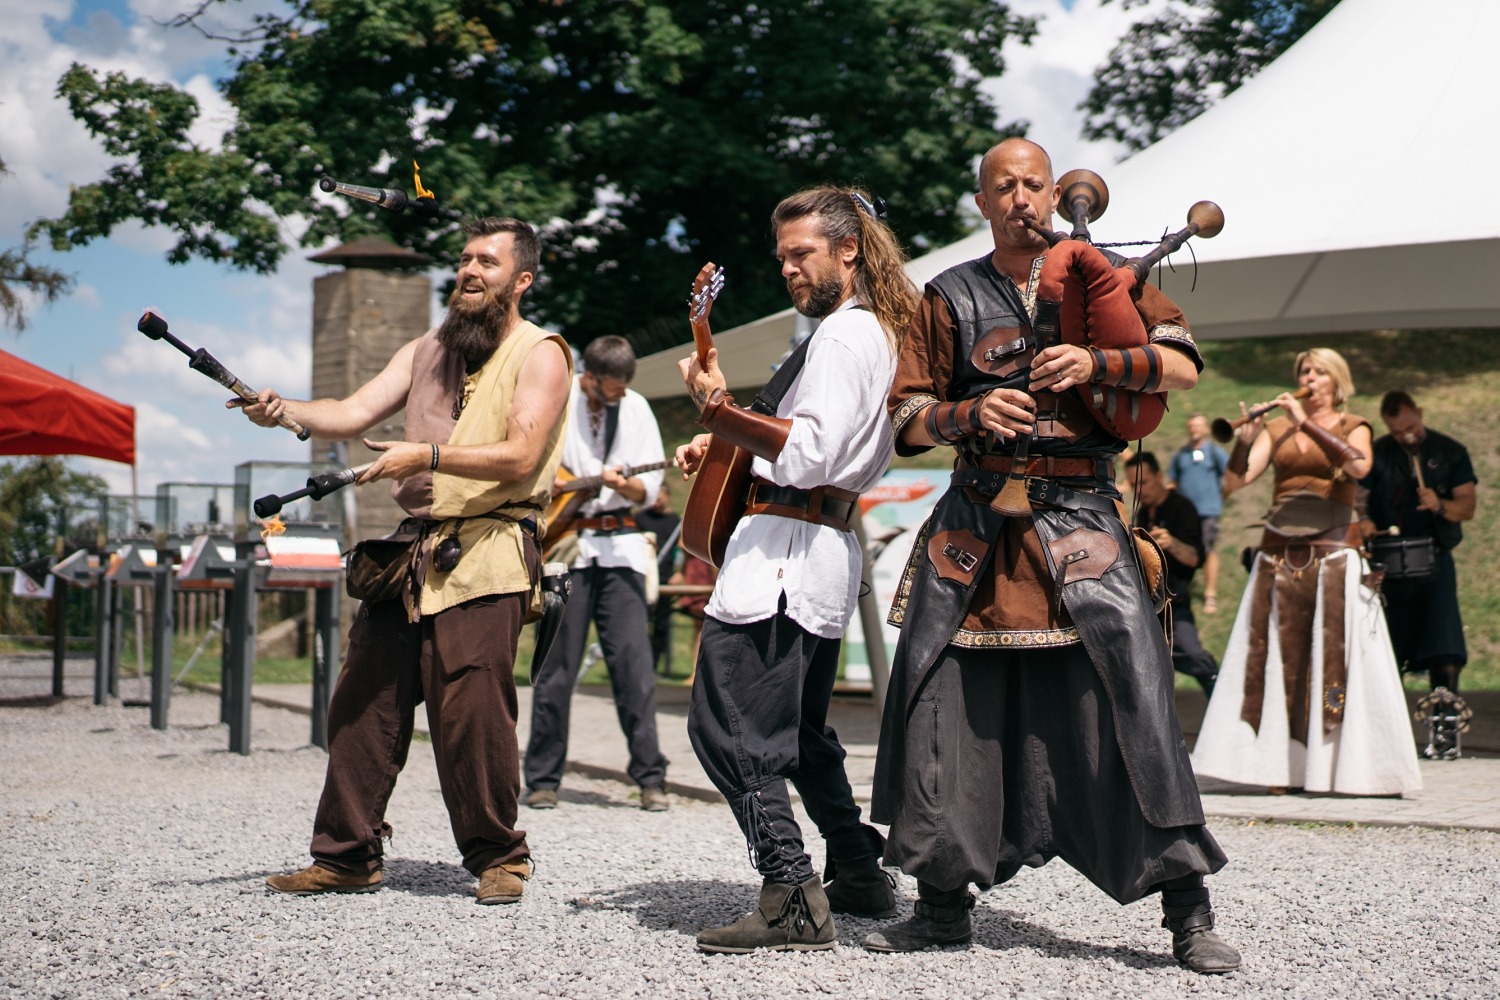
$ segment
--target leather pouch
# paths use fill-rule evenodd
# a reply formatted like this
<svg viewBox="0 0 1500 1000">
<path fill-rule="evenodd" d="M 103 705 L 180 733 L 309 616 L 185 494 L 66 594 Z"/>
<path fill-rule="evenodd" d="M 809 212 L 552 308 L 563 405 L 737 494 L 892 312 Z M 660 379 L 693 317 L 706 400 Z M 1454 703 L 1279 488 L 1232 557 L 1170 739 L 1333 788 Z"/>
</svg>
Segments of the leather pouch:
<svg viewBox="0 0 1500 1000">
<path fill-rule="evenodd" d="M 927 557 L 933 569 L 941 579 L 953 581 L 966 588 L 972 585 L 984 556 L 988 551 L 989 546 L 973 533 L 963 529 L 936 532 L 929 537 L 927 544 Z"/>
<path fill-rule="evenodd" d="M 1133 527 L 1132 532 L 1149 596 L 1156 614 L 1161 615 L 1166 607 L 1170 597 L 1168 590 L 1165 557 L 1160 547 L 1153 537 L 1143 528 Z"/>
<path fill-rule="evenodd" d="M 372 603 L 395 599 L 401 594 L 414 548 L 418 543 L 418 539 L 399 540 L 385 539 L 369 539 L 357 543 L 349 553 L 346 574 L 346 593 L 354 599 Z"/>
</svg>

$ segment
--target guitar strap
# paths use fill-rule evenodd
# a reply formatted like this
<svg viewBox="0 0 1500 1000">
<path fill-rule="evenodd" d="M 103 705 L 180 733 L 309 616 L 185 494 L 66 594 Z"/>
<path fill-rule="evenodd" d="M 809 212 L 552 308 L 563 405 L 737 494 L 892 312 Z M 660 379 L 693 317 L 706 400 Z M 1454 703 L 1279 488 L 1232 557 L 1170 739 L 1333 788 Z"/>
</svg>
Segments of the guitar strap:
<svg viewBox="0 0 1500 1000">
<path fill-rule="evenodd" d="M 808 348 L 816 330 L 792 351 L 751 403 L 750 409 L 763 415 L 775 416 L 779 404 L 804 366 Z M 856 302 L 851 308 L 860 310 L 867 309 L 865 305 Z"/>
<path fill-rule="evenodd" d="M 761 414 L 775 416 L 779 405 L 805 364 L 806 356 L 812 337 L 811 334 L 797 346 L 780 366 L 751 403 L 750 409 Z"/>
<path fill-rule="evenodd" d="M 605 406 L 605 422 L 603 452 L 601 460 L 606 463 L 610 454 L 617 432 L 619 420 L 619 405 Z"/>
</svg>

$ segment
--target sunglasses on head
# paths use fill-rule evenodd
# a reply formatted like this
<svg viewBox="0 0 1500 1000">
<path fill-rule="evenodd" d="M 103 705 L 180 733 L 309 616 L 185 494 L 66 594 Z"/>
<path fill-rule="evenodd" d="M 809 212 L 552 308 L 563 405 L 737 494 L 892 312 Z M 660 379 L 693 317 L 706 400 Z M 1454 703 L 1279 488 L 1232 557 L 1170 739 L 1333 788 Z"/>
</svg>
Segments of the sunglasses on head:
<svg viewBox="0 0 1500 1000">
<path fill-rule="evenodd" d="M 857 191 L 850 191 L 851 196 L 860 209 L 872 218 L 882 220 L 887 216 L 887 204 L 885 200 L 876 194 L 868 197 Z"/>
</svg>

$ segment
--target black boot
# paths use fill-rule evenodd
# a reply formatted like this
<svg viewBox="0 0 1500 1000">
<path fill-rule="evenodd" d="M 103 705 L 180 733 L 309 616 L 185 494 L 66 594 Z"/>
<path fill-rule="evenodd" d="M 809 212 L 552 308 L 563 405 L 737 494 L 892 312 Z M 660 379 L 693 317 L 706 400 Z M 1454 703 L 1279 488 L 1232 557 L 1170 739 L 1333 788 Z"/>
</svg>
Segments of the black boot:
<svg viewBox="0 0 1500 1000">
<path fill-rule="evenodd" d="M 821 881 L 815 876 L 799 885 L 771 882 L 763 883 L 757 908 L 733 924 L 700 932 L 696 939 L 698 949 L 706 952 L 742 954 L 761 949 L 776 951 L 806 951 L 832 949 L 836 943 L 836 933 L 833 919 Z"/>
<path fill-rule="evenodd" d="M 1241 967 L 1241 955 L 1213 931 L 1215 921 L 1207 889 L 1203 887 L 1201 877 L 1196 877 L 1196 887 L 1176 890 L 1164 888 L 1162 892 L 1163 917 L 1162 926 L 1171 930 L 1173 935 L 1172 951 L 1175 958 L 1194 972 L 1205 974 L 1220 974 L 1234 971 Z"/>
<path fill-rule="evenodd" d="M 886 918 L 898 913 L 894 890 L 895 878 L 881 867 L 880 860 L 884 847 L 884 838 L 872 827 L 862 825 L 856 829 L 835 834 L 828 841 L 828 852 L 824 875 L 825 889 L 832 912 L 871 918 Z"/>
<path fill-rule="evenodd" d="M 967 945 L 973 936 L 969 912 L 975 904 L 975 898 L 965 887 L 948 892 L 921 891 L 928 888 L 919 884 L 919 898 L 915 905 L 913 917 L 868 935 L 862 944 L 869 951 L 886 953 L 919 951 L 932 946 Z"/>
</svg>

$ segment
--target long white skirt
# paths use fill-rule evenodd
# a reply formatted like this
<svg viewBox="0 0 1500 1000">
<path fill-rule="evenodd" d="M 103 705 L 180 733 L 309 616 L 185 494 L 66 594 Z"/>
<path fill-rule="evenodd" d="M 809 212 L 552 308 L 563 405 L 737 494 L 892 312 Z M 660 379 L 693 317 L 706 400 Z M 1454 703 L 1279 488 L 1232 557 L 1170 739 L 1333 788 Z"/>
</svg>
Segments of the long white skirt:
<svg viewBox="0 0 1500 1000">
<path fill-rule="evenodd" d="M 1301 787 L 1307 791 L 1356 795 L 1386 795 L 1419 791 L 1421 779 L 1401 681 L 1378 595 L 1360 583 L 1366 564 L 1352 551 L 1344 562 L 1347 695 L 1342 723 L 1325 735 L 1322 718 L 1324 606 L 1319 586 L 1310 663 L 1311 692 L 1306 746 L 1291 738 L 1278 633 L 1279 611 L 1273 591 L 1262 716 L 1258 735 L 1241 717 L 1251 621 L 1250 607 L 1258 573 L 1274 571 L 1268 560 L 1259 557 L 1241 601 L 1235 624 L 1191 759 L 1195 773 L 1243 785 Z"/>
</svg>

